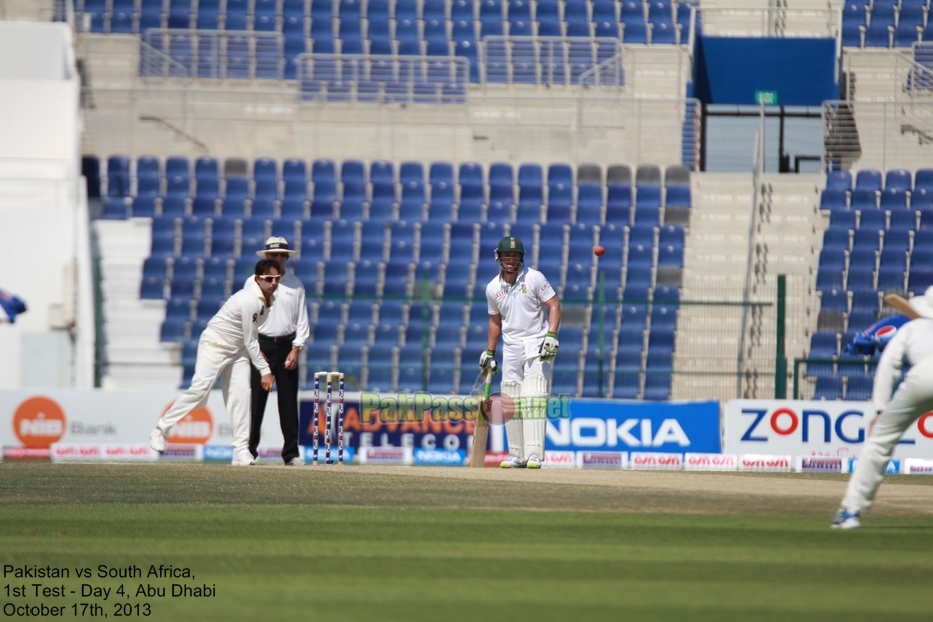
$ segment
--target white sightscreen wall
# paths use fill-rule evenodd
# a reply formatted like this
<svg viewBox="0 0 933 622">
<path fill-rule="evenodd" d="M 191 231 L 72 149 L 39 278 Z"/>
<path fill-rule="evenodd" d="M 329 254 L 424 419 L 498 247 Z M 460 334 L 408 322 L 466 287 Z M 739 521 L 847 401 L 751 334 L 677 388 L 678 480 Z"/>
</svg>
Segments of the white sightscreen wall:
<svg viewBox="0 0 933 622">
<path fill-rule="evenodd" d="M 42 161 L 47 166 L 53 159 L 64 165 L 71 176 L 79 174 L 81 125 L 79 106 L 80 82 L 74 67 L 71 32 L 64 23 L 0 22 L 0 165 L 9 166 L 12 159 L 23 158 Z M 7 176 L 0 169 L 0 177 Z"/>
<path fill-rule="evenodd" d="M 70 32 L 67 25 L 62 23 L 20 22 L 8 22 L 0 21 L 0 80 L 12 79 L 49 80 L 61 81 L 69 77 L 68 73 L 72 71 L 73 63 L 68 63 L 67 59 L 73 55 L 70 49 L 71 41 Z"/>
<path fill-rule="evenodd" d="M 64 266 L 74 256 L 75 240 L 73 216 L 70 209 L 59 207 L 33 207 L 26 209 L 0 207 L 0 261 L 4 267 L 0 277 L 0 287 L 21 297 L 27 303 L 28 311 L 18 316 L 14 324 L 0 323 L 0 389 L 22 387 L 23 341 L 31 333 L 49 332 L 52 318 L 50 305 L 61 305 L 64 301 Z M 59 374 L 51 371 L 46 386 L 60 386 Z"/>
<path fill-rule="evenodd" d="M 29 310 L 17 318 L 15 324 L 0 324 L 0 388 L 16 388 L 24 385 L 23 369 L 31 369 L 29 384 L 36 383 L 36 366 L 24 361 L 24 344 L 53 344 L 60 330 L 52 327 L 63 324 L 62 311 L 78 323 L 74 332 L 79 343 L 93 342 L 93 317 L 86 311 L 92 299 L 88 253 L 85 201 L 79 197 L 81 115 L 79 107 L 80 84 L 74 68 L 71 33 L 66 25 L 52 23 L 0 22 L 0 266 L 0 287 L 24 298 Z M 73 370 L 69 383 L 86 383 L 86 369 L 87 347 L 79 354 L 56 347 L 45 359 L 57 365 L 62 357 L 68 357 L 67 366 Z M 61 374 L 50 370 L 47 386 L 62 385 Z M 65 282 L 65 266 L 71 266 L 73 277 Z"/>
</svg>

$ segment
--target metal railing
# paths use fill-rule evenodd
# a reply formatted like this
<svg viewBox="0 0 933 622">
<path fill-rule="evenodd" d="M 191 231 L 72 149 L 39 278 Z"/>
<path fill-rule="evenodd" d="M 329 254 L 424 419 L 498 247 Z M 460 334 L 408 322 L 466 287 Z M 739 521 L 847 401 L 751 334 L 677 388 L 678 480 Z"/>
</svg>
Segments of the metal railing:
<svg viewBox="0 0 933 622">
<path fill-rule="evenodd" d="M 190 77 L 189 68 L 166 54 L 141 40 L 139 52 L 139 73 L 145 83 L 151 78 L 179 78 L 183 81 L 187 81 Z"/>
<path fill-rule="evenodd" d="M 836 38 L 841 31 L 842 18 L 840 9 L 825 8 L 821 9 L 792 9 L 784 7 L 742 8 L 707 8 L 701 7 L 699 11 L 703 35 L 723 37 L 753 37 Z"/>
<path fill-rule="evenodd" d="M 488 36 L 483 38 L 479 45 L 480 81 L 484 86 L 488 83 L 523 84 L 551 86 L 572 86 L 578 84 L 582 74 L 605 61 L 622 54 L 622 42 L 617 38 L 561 37 L 516 37 Z"/>
<path fill-rule="evenodd" d="M 589 86 L 602 87 L 614 87 L 620 90 L 625 84 L 625 75 L 622 60 L 622 55 L 619 54 L 603 61 L 580 74 L 578 82 L 581 91 Z"/>
<path fill-rule="evenodd" d="M 928 165 L 933 154 L 933 99 L 917 99 L 906 101 L 869 102 L 857 101 L 829 101 L 823 103 L 823 147 L 822 160 L 823 172 L 830 170 L 846 170 L 852 168 L 876 168 L 882 170 L 893 168 L 917 169 Z"/>
<path fill-rule="evenodd" d="M 342 54 L 302 54 L 295 59 L 301 99 L 305 101 L 338 102 L 466 104 L 470 73 L 469 61 L 461 57 L 448 58 L 424 56 Z"/>
<path fill-rule="evenodd" d="M 826 399 L 869 400 L 871 396 L 870 380 L 878 363 L 878 358 L 858 357 L 853 356 L 848 358 L 795 358 L 793 362 L 793 386 L 792 395 L 793 399 Z M 820 379 L 830 380 L 828 388 L 835 394 L 838 389 L 838 395 L 826 395 L 817 384 Z M 855 391 L 852 387 L 852 377 L 861 378 L 862 386 Z"/>
<path fill-rule="evenodd" d="M 175 87 L 116 89 L 97 88 L 92 91 L 96 107 L 85 111 L 84 145 L 87 152 L 168 155 L 235 154 L 241 157 L 305 157 L 495 161 L 504 157 L 517 161 L 555 161 L 617 163 L 672 163 L 681 161 L 685 152 L 693 159 L 684 164 L 696 171 L 700 105 L 695 100 L 622 98 L 588 93 L 586 97 L 543 95 L 510 96 L 470 93 L 467 105 L 446 107 L 432 115 L 412 107 L 366 107 L 348 115 L 345 110 L 302 100 L 295 82 L 289 88 L 237 90 Z M 170 128 L 191 145 L 187 152 L 182 144 L 171 146 L 172 152 L 159 153 L 152 139 L 153 122 Z"/>
<path fill-rule="evenodd" d="M 141 36 L 141 42 L 160 52 L 183 67 L 191 77 L 214 79 L 258 79 L 283 80 L 285 71 L 284 38 L 280 32 L 226 31 L 187 29 L 149 29 Z M 148 69 L 152 73 L 141 73 L 145 77 L 171 77 L 170 73 L 160 73 L 158 63 L 141 64 L 141 70 Z"/>
<path fill-rule="evenodd" d="M 555 392 L 578 396 L 636 399 L 731 399 L 735 397 L 769 399 L 774 397 L 776 362 L 773 348 L 769 355 L 746 359 L 744 370 L 736 371 L 736 360 L 710 348 L 701 370 L 678 361 L 677 340 L 682 331 L 677 318 L 663 327 L 653 326 L 656 308 L 662 307 L 678 316 L 698 307 L 729 317 L 746 311 L 772 318 L 777 310 L 774 299 L 738 301 L 739 291 L 706 292 L 702 300 L 668 300 L 659 288 L 650 289 L 640 299 L 622 300 L 599 287 L 592 296 L 563 295 L 560 300 L 563 311 L 561 351 L 554 364 Z M 409 296 L 352 297 L 352 303 L 402 303 L 404 317 L 408 318 L 404 344 L 419 343 L 419 348 L 394 347 L 390 361 L 360 357 L 352 363 L 338 360 L 348 328 L 354 323 L 342 319 L 334 337 L 307 346 L 314 353 L 326 352 L 327 363 L 344 371 L 356 389 L 369 388 L 369 375 L 376 370 L 392 376 L 390 386 L 395 390 L 428 390 L 432 383 L 456 387 L 455 392 L 469 392 L 478 371 L 474 354 L 477 341 L 486 340 L 485 323 L 475 321 L 480 311 L 485 318 L 485 300 L 481 286 L 485 270 L 480 264 L 476 278 L 478 284 L 471 298 L 437 294 L 442 289 L 434 278 L 417 278 Z M 458 304 L 466 305 L 470 322 L 455 328 L 440 321 L 440 307 Z M 345 318 L 350 300 L 344 295 L 308 294 L 311 307 L 336 304 Z M 672 333 L 675 341 L 668 362 L 652 346 L 652 334 Z M 388 337 L 394 344 L 401 334 L 395 331 L 382 332 L 375 326 L 370 326 L 369 337 L 360 347 L 368 350 Z M 723 392 L 724 384 L 732 386 Z"/>
<path fill-rule="evenodd" d="M 743 286 L 742 301 L 747 305 L 751 293 L 754 270 L 754 257 L 755 237 L 754 233 L 757 225 L 758 205 L 760 198 L 760 180 L 763 169 L 765 157 L 765 127 L 764 104 L 760 108 L 760 123 L 758 132 L 755 139 L 755 146 L 752 156 L 752 179 L 753 187 L 751 209 L 749 220 L 748 239 L 746 262 L 746 270 Z M 746 355 L 746 343 L 749 321 L 749 309 L 746 305 L 743 309 L 739 339 L 739 347 L 737 355 L 738 376 L 737 380 L 736 395 L 741 397 L 742 391 L 742 376 L 744 375 Z"/>
</svg>

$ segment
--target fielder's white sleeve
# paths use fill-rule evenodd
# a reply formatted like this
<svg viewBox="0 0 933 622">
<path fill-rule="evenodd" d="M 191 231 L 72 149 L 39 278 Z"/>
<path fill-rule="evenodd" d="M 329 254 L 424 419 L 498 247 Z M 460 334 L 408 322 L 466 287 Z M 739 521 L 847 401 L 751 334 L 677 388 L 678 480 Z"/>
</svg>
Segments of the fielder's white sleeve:
<svg viewBox="0 0 933 622">
<path fill-rule="evenodd" d="M 872 394 L 872 401 L 877 412 L 879 412 L 885 408 L 892 398 L 895 386 L 900 376 L 909 336 L 911 332 L 908 328 L 909 323 L 898 331 L 884 349 L 877 365 Z"/>
<path fill-rule="evenodd" d="M 258 331 L 260 315 L 267 316 L 267 311 L 263 299 L 248 297 L 243 305 L 241 316 L 244 344 L 252 363 L 262 376 L 271 373 L 268 364 L 262 356 L 258 342 Z"/>
</svg>

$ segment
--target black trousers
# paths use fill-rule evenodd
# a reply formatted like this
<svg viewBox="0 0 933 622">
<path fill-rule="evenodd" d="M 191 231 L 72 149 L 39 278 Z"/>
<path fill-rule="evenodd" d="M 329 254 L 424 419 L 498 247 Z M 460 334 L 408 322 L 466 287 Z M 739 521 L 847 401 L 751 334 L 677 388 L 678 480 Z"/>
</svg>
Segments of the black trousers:
<svg viewBox="0 0 933 622">
<path fill-rule="evenodd" d="M 298 367 L 292 370 L 285 370 L 285 361 L 292 348 L 292 340 L 287 338 L 276 342 L 260 335 L 259 340 L 260 349 L 268 358 L 268 363 L 275 380 L 278 397 L 279 418 L 284 439 L 282 457 L 285 463 L 300 455 L 298 440 L 299 423 L 297 397 L 299 385 L 299 376 Z M 256 366 L 251 366 L 251 419 L 249 449 L 254 458 L 258 456 L 258 448 L 266 403 L 269 395 L 261 386 L 261 376 Z"/>
</svg>

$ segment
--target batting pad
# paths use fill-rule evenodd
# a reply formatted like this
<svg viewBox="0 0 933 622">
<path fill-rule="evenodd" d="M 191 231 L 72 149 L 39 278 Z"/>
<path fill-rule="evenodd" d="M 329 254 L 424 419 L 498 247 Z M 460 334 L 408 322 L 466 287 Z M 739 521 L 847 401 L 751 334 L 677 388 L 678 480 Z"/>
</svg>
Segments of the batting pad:
<svg viewBox="0 0 933 622">
<path fill-rule="evenodd" d="M 547 379 L 543 375 L 537 374 L 527 374 L 522 385 L 522 396 L 526 405 L 523 426 L 524 454 L 526 459 L 535 453 L 542 461 L 544 457 L 544 448 L 547 418 L 547 398 L 549 394 Z"/>
<path fill-rule="evenodd" d="M 524 460 L 523 451 L 524 443 L 522 413 L 518 410 L 520 403 L 522 384 L 514 381 L 502 381 L 500 384 L 502 394 L 509 397 L 512 403 L 511 408 L 511 417 L 507 420 L 505 424 L 510 456 L 516 457 L 520 460 Z"/>
</svg>

